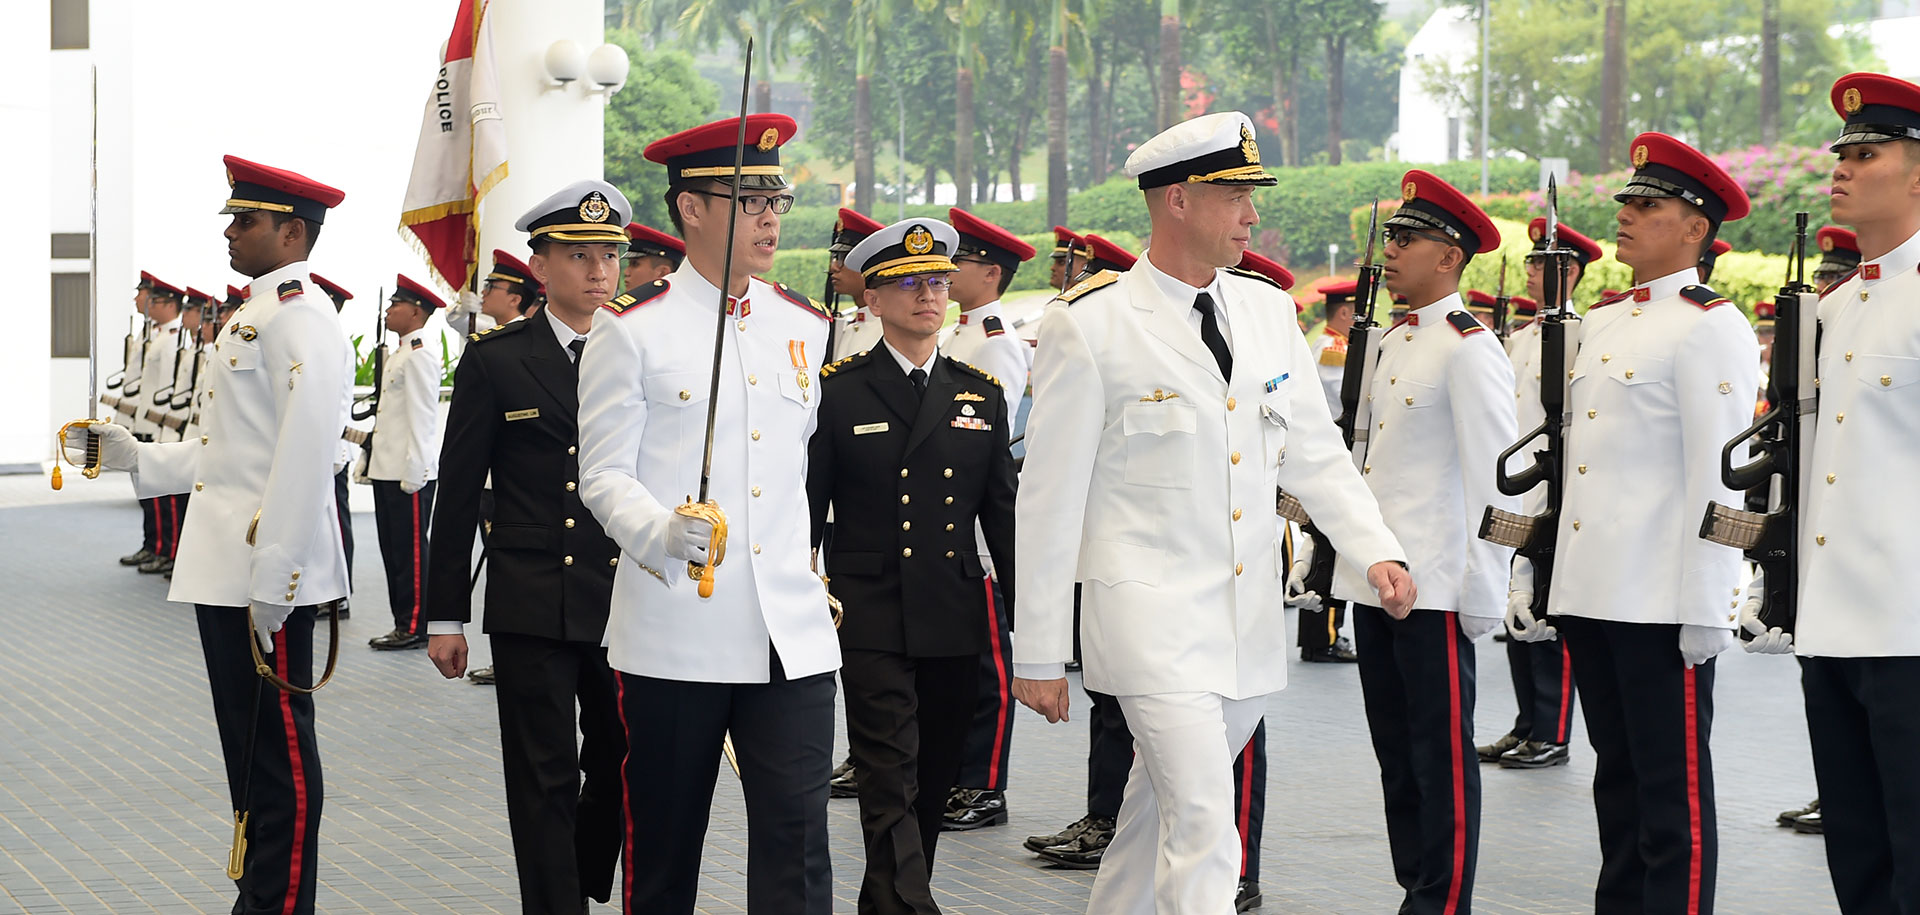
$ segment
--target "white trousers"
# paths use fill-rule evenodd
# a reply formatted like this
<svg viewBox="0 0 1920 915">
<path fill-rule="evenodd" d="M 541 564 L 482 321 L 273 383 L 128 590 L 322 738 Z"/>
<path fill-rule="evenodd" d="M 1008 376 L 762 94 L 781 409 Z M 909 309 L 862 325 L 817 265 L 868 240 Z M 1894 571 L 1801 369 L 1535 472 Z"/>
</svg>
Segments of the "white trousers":
<svg viewBox="0 0 1920 915">
<path fill-rule="evenodd" d="M 1135 755 L 1123 796 L 1115 836 L 1106 851 L 1089 900 L 1089 915 L 1232 915 L 1241 861 L 1241 843 L 1233 815 L 1232 763 L 1265 714 L 1267 696 L 1235 700 L 1212 693 L 1196 692 L 1116 697 L 1135 741 Z"/>
</svg>

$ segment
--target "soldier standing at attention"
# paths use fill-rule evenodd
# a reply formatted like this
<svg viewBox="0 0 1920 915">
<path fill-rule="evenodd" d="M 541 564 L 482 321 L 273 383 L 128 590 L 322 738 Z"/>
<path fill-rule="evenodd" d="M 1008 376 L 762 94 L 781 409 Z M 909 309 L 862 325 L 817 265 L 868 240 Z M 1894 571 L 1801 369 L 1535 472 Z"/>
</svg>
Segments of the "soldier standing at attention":
<svg viewBox="0 0 1920 915">
<path fill-rule="evenodd" d="M 155 278 L 149 290 L 146 314 L 153 327 L 143 346 L 139 396 L 133 398 L 132 432 L 144 443 L 179 439 L 169 435 L 159 421 L 172 397 L 173 376 L 178 354 L 177 338 L 182 328 L 180 313 L 185 291 Z M 144 518 L 153 532 L 149 549 L 152 555 L 136 566 L 141 574 L 160 574 L 171 570 L 177 550 L 180 525 L 178 493 L 171 493 L 142 500 Z"/>
<path fill-rule="evenodd" d="M 341 203 L 344 193 L 296 174 L 229 156 L 224 159 L 232 189 L 222 213 L 234 216 L 225 232 L 232 269 L 253 278 L 250 296 L 219 335 L 204 433 L 195 440 L 164 444 L 137 443 L 125 427 L 109 423 L 71 429 L 65 444 L 71 455 L 84 448 L 87 431 L 98 434 L 102 467 L 132 472 L 136 493 L 145 496 L 192 491 L 196 508 L 186 522 L 169 599 L 194 605 L 233 806 L 245 824 L 246 851 L 232 911 L 313 915 L 323 792 L 311 694 L 274 689 L 256 670 L 256 657 L 264 657 L 275 675 L 300 688 L 312 685 L 312 633 L 317 609 L 346 595 L 346 570 L 332 506 L 332 441 L 338 437 L 346 343 L 335 313 L 306 292 L 307 260 L 328 209 Z"/>
<path fill-rule="evenodd" d="M 1646 132 L 1629 147 L 1636 171 L 1618 194 L 1617 259 L 1634 270 L 1631 290 L 1592 306 L 1582 320 L 1581 346 L 1572 362 L 1563 498 L 1548 607 L 1535 607 L 1531 562 L 1516 559 L 1507 622 L 1515 638 L 1537 640 L 1565 633 L 1596 759 L 1593 789 L 1602 862 L 1594 898 L 1597 912 L 1710 912 L 1713 904 L 1718 845 L 1709 736 L 1713 719 L 1714 658 L 1734 641 L 1743 558 L 1740 551 L 1699 537 L 1709 501 L 1738 506 L 1742 497 L 1721 481 L 1721 449 L 1750 425 L 1758 375 L 1758 346 L 1744 313 L 1698 281 L 1698 264 L 1723 223 L 1747 216 L 1750 202 L 1739 184 L 1704 155 L 1667 135 Z"/>
<path fill-rule="evenodd" d="M 423 617 L 429 549 L 428 537 L 435 493 L 438 404 L 442 367 L 438 352 L 428 344 L 425 328 L 431 315 L 446 304 L 426 286 L 400 275 L 386 313 L 386 328 L 399 336 L 393 355 L 385 363 L 381 407 L 376 420 L 367 472 L 374 490 L 376 523 L 395 629 L 369 642 L 377 650 L 423 649 L 427 643 Z"/>
<path fill-rule="evenodd" d="M 846 264 L 846 255 L 859 243 L 882 228 L 881 224 L 851 209 L 840 208 L 829 248 L 829 270 L 834 293 L 852 298 L 856 305 L 851 313 L 835 316 L 836 325 L 832 343 L 834 352 L 827 357 L 833 361 L 868 350 L 880 340 L 881 331 L 864 302 L 864 282 L 857 271 Z"/>
<path fill-rule="evenodd" d="M 1049 288 L 1059 291 L 1066 291 L 1085 268 L 1086 242 L 1081 236 L 1062 226 L 1054 226 L 1053 231 L 1056 243 L 1050 255 L 1050 267 Z"/>
<path fill-rule="evenodd" d="M 624 289 L 631 291 L 636 290 L 677 270 L 684 259 L 685 247 L 681 239 L 636 222 L 629 222 L 625 228 L 630 244 L 622 258 Z"/>
</svg>

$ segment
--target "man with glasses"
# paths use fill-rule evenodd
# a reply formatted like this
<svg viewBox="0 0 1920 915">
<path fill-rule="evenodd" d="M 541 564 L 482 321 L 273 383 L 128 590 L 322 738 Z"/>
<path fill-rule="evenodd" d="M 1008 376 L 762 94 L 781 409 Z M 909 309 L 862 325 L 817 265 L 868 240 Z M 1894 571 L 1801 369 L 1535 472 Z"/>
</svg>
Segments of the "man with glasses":
<svg viewBox="0 0 1920 915">
<path fill-rule="evenodd" d="M 785 114 L 749 115 L 739 187 L 732 186 L 740 120 L 729 118 L 650 143 L 643 154 L 668 169 L 665 203 L 688 252 L 680 269 L 597 309 L 579 367 L 580 497 L 621 550 L 608 624 L 608 660 L 614 671 L 629 744 L 622 774 L 627 801 L 624 906 L 630 912 L 691 914 L 697 901 L 703 845 L 723 738 L 731 734 L 748 812 L 748 909 L 775 915 L 825 915 L 832 905 L 826 806 L 839 649 L 823 583 L 811 568 L 804 454 L 820 400 L 817 380 L 830 317 L 791 289 L 753 277 L 772 267 L 783 214 L 793 205 L 777 150 L 798 128 Z M 588 199 L 577 207 L 581 223 L 592 223 L 610 204 Z M 703 491 L 721 513 L 683 509 Z M 721 334 L 717 394 L 713 394 L 716 323 Z M 702 566 L 712 573 L 706 597 L 692 574 Z M 702 463 L 711 436 L 710 477 Z"/>
<path fill-rule="evenodd" d="M 1474 255 L 1498 248 L 1499 232 L 1484 212 L 1461 192 L 1426 171 L 1412 170 L 1401 181 L 1403 204 L 1386 222 L 1384 284 L 1409 300 L 1407 317 L 1383 333 L 1367 397 L 1372 406 L 1370 437 L 1360 468 L 1394 534 L 1406 550 L 1420 599 L 1411 614 L 1395 615 L 1375 603 L 1361 566 L 1343 552 L 1335 573 L 1334 596 L 1351 602 L 1362 692 L 1381 779 L 1394 876 L 1405 892 L 1401 913 L 1452 913 L 1470 910 L 1479 834 L 1480 786 L 1471 733 L 1475 696 L 1474 642 L 1500 626 L 1513 551 L 1476 536 L 1488 506 L 1517 512 L 1520 501 L 1496 489 L 1497 456 L 1517 439 L 1512 369 L 1494 334 L 1465 310 L 1459 288 L 1462 272 Z"/>
<path fill-rule="evenodd" d="M 929 879 L 948 795 L 959 769 L 974 711 L 980 664 L 1011 581 L 997 591 L 988 581 L 975 533 L 978 528 L 1003 576 L 1012 576 L 1015 472 L 1008 448 L 1010 409 L 994 376 L 938 352 L 935 342 L 946 314 L 955 251 L 969 250 L 953 228 L 936 220 L 910 219 L 882 229 L 856 246 L 845 258 L 864 278 L 863 300 L 884 329 L 881 344 L 822 370 L 820 419 L 809 448 L 807 485 L 815 543 L 820 544 L 830 506 L 839 520 L 826 550 L 826 573 L 847 614 L 840 632 L 849 738 L 859 769 L 859 794 L 867 863 L 859 900 L 859 912 L 938 914 Z"/>
</svg>

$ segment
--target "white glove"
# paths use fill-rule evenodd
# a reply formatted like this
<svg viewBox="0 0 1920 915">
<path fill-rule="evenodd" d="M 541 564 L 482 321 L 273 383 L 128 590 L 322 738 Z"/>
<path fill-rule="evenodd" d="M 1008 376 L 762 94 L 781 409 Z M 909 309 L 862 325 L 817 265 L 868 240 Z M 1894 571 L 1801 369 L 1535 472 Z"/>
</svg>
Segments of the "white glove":
<svg viewBox="0 0 1920 915">
<path fill-rule="evenodd" d="M 1323 604 L 1323 597 L 1316 592 L 1308 591 L 1304 584 L 1314 557 L 1314 547 L 1312 539 L 1308 538 L 1301 549 L 1296 552 L 1294 561 L 1290 567 L 1285 585 L 1285 600 L 1302 610 L 1318 612 Z"/>
<path fill-rule="evenodd" d="M 1687 667 L 1692 668 L 1712 659 L 1732 646 L 1735 640 L 1734 632 L 1730 629 L 1682 624 L 1679 631 L 1678 646 Z"/>
<path fill-rule="evenodd" d="M 404 480 L 400 482 L 400 487 L 403 493 L 410 495 L 417 493 L 423 489 L 427 481 L 424 478 L 417 481 L 411 480 Z"/>
<path fill-rule="evenodd" d="M 1513 638 L 1523 642 L 1533 642 L 1557 640 L 1557 629 L 1542 619 L 1537 619 L 1532 611 L 1533 595 L 1530 591 L 1511 590 L 1508 597 L 1505 622 Z"/>
<path fill-rule="evenodd" d="M 701 564 L 706 563 L 713 524 L 707 519 L 675 512 L 671 515 L 665 548 L 668 555 L 674 558 Z"/>
<path fill-rule="evenodd" d="M 370 484 L 371 480 L 368 476 L 368 468 L 370 461 L 370 452 L 366 449 L 362 449 L 355 461 L 351 479 L 354 483 L 364 485 Z"/>
<path fill-rule="evenodd" d="M 250 606 L 254 630 L 258 634 L 264 653 L 271 654 L 273 650 L 272 634 L 281 630 L 294 608 L 290 605 L 278 605 L 253 602 Z"/>
<path fill-rule="evenodd" d="M 1502 621 L 1497 617 L 1490 617 L 1472 616 L 1462 613 L 1456 613 L 1459 626 L 1469 641 L 1477 641 L 1500 628 Z"/>
<path fill-rule="evenodd" d="M 1793 636 L 1779 627 L 1768 627 L 1759 617 L 1764 600 L 1764 576 L 1756 573 L 1747 590 L 1745 599 L 1739 609 L 1739 625 L 1753 638 L 1743 643 L 1744 650 L 1750 653 L 1771 654 L 1787 654 L 1793 652 Z"/>
<path fill-rule="evenodd" d="M 63 446 L 69 459 L 76 463 L 84 463 L 87 433 L 92 432 L 98 439 L 100 461 L 103 469 L 115 471 L 134 471 L 137 467 L 138 444 L 126 427 L 115 423 L 103 422 L 84 427 L 76 425 L 67 428 L 63 440 Z"/>
</svg>

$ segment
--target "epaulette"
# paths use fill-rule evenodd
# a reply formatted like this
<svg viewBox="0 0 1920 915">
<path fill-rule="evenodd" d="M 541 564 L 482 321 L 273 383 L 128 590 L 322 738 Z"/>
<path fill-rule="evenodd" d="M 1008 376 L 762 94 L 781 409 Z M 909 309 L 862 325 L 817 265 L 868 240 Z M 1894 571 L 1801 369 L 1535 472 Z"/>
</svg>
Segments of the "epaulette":
<svg viewBox="0 0 1920 915">
<path fill-rule="evenodd" d="M 497 324 L 483 331 L 469 334 L 470 341 L 478 342 L 486 338 L 496 338 L 513 332 L 533 322 L 522 319 L 508 322 L 504 324 Z"/>
<path fill-rule="evenodd" d="M 1468 337 L 1476 333 L 1484 332 L 1488 329 L 1471 315 L 1463 311 L 1451 311 L 1446 316 L 1447 322 L 1463 337 Z"/>
<path fill-rule="evenodd" d="M 1228 267 L 1228 272 L 1244 278 L 1260 281 L 1283 291 L 1286 290 L 1274 279 L 1264 274 L 1235 267 Z"/>
<path fill-rule="evenodd" d="M 762 280 L 770 286 L 783 298 L 822 319 L 829 321 L 833 320 L 833 315 L 817 303 L 806 297 L 777 282 Z"/>
<path fill-rule="evenodd" d="M 1819 290 L 1818 297 L 1823 298 L 1850 280 L 1860 272 L 1857 266 L 1852 271 Z"/>
<path fill-rule="evenodd" d="M 1000 318 L 996 315 L 990 315 L 982 320 L 981 325 L 986 337 L 991 338 L 1005 334 L 1005 328 Z"/>
<path fill-rule="evenodd" d="M 651 283 L 636 290 L 625 293 L 600 306 L 622 317 L 628 312 L 666 293 L 671 286 L 666 279 L 656 279 Z"/>
<path fill-rule="evenodd" d="M 1680 292 L 1681 296 L 1704 310 L 1709 310 L 1730 301 L 1707 286 L 1695 284 L 1684 287 Z"/>
<path fill-rule="evenodd" d="M 283 302 L 295 296 L 302 295 L 304 291 L 302 284 L 297 280 L 291 279 L 284 282 L 277 287 L 278 299 Z"/>
<path fill-rule="evenodd" d="M 1589 310 L 1603 307 L 1623 301 L 1631 297 L 1634 292 L 1630 289 L 1606 298 L 1590 306 Z"/>
<path fill-rule="evenodd" d="M 1060 294 L 1057 300 L 1070 304 L 1083 297 L 1093 292 L 1111 285 L 1118 281 L 1122 274 L 1109 270 L 1103 270 L 1083 280 Z"/>
<path fill-rule="evenodd" d="M 1333 367 L 1344 367 L 1347 361 L 1348 353 L 1348 347 L 1343 340 L 1341 343 L 1332 344 L 1322 349 L 1318 361 L 1318 365 Z"/>
<path fill-rule="evenodd" d="M 969 363 L 948 357 L 955 367 L 987 381 L 998 387 L 1000 383 L 996 377 Z"/>
<path fill-rule="evenodd" d="M 864 350 L 821 367 L 820 374 L 823 379 L 828 378 L 837 372 L 841 371 L 871 355 L 871 350 Z"/>
</svg>

